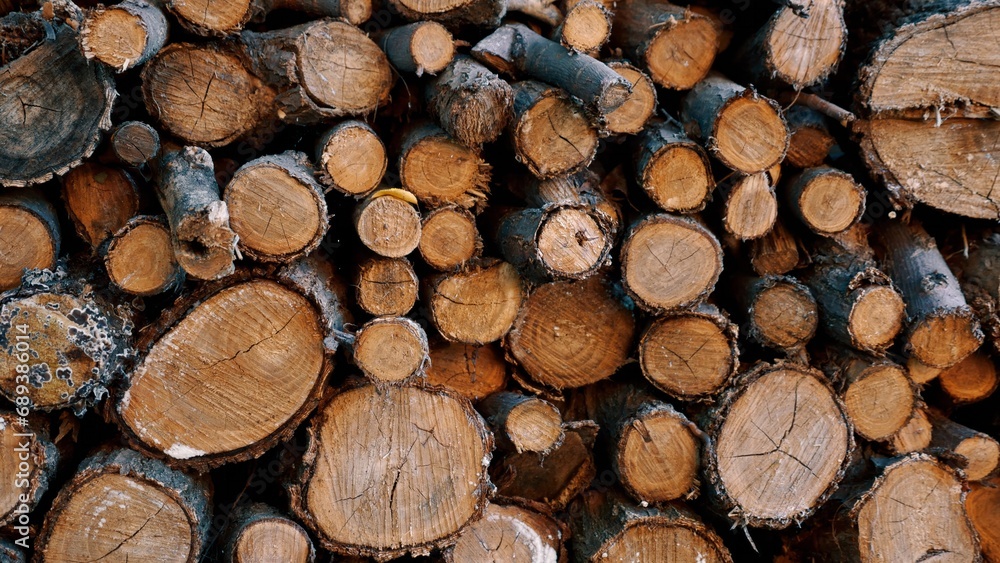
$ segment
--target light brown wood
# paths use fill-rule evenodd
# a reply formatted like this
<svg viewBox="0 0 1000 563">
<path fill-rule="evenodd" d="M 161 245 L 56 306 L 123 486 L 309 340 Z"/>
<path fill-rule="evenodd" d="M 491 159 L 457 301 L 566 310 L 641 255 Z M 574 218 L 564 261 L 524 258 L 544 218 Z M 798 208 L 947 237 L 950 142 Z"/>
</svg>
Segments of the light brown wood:
<svg viewBox="0 0 1000 563">
<path fill-rule="evenodd" d="M 694 311 L 674 313 L 655 319 L 644 332 L 638 344 L 639 363 L 644 376 L 657 387 L 672 396 L 682 399 L 695 399 L 713 395 L 725 388 L 735 374 L 738 367 L 737 329 L 723 314 L 713 307 L 703 306 Z"/>
<path fill-rule="evenodd" d="M 129 174 L 123 170 L 91 162 L 87 162 L 75 168 L 62 178 L 62 196 L 67 212 L 75 227 L 77 234 L 95 250 L 109 237 L 123 227 L 130 218 L 138 213 L 140 202 L 139 191 Z"/>
<path fill-rule="evenodd" d="M 0 459 L 0 476 L 8 485 L 0 490 L 0 524 L 21 536 L 21 529 L 27 529 L 32 522 L 31 513 L 47 491 L 56 471 L 59 458 L 58 451 L 48 437 L 48 431 L 39 420 L 19 420 L 15 411 L 0 411 L 0 444 L 9 454 Z"/>
<path fill-rule="evenodd" d="M 790 130 L 789 145 L 786 160 L 789 164 L 801 168 L 815 167 L 823 164 L 835 142 L 826 125 L 824 116 L 817 111 L 798 105 L 794 105 L 783 113 Z"/>
<path fill-rule="evenodd" d="M 599 274 L 585 280 L 550 283 L 536 287 L 524 302 L 505 343 L 510 354 L 535 383 L 558 390 L 583 386 L 610 376 L 625 363 L 631 350 L 635 327 L 632 313 L 622 302 L 609 281 Z"/>
<path fill-rule="evenodd" d="M 939 412 L 930 410 L 927 414 L 933 428 L 930 447 L 953 453 L 965 461 L 963 469 L 966 478 L 970 481 L 979 481 L 995 473 L 1000 465 L 1000 445 L 997 440 L 986 434 L 972 429 L 952 421 Z"/>
<path fill-rule="evenodd" d="M 466 55 L 457 55 L 453 61 L 426 90 L 426 97 L 429 113 L 437 118 L 442 128 L 459 141 L 470 147 L 476 147 L 495 140 L 503 131 L 512 117 L 513 92 L 509 84 L 485 66 Z"/>
<path fill-rule="evenodd" d="M 841 363 L 840 382 L 841 396 L 845 412 L 850 419 L 857 435 L 868 440 L 881 441 L 890 439 L 900 431 L 909 421 L 914 411 L 917 399 L 912 383 L 903 367 L 887 361 L 874 361 L 848 353 Z"/>
<path fill-rule="evenodd" d="M 421 235 L 421 226 L 420 215 L 411 203 L 387 191 L 379 190 L 358 204 L 354 211 L 354 223 L 356 232 L 364 246 L 379 255 L 391 258 L 399 258 L 407 255 L 417 248 Z"/>
<path fill-rule="evenodd" d="M 965 508 L 969 518 L 979 536 L 981 547 L 986 560 L 992 562 L 1000 560 L 1000 478 L 994 478 L 983 483 L 974 483 L 970 485 L 971 489 L 965 498 Z"/>
<path fill-rule="evenodd" d="M 891 449 L 897 456 L 920 451 L 929 447 L 932 437 L 932 426 L 927 415 L 925 406 L 918 405 L 910 419 L 891 439 L 888 444 Z"/>
<path fill-rule="evenodd" d="M 136 167 L 141 167 L 158 156 L 160 149 L 160 141 L 159 134 L 151 125 L 138 121 L 128 121 L 118 125 L 112 133 L 109 139 L 112 150 L 117 158 L 124 164 Z"/>
<path fill-rule="evenodd" d="M 512 392 L 498 392 L 482 400 L 477 407 L 493 429 L 498 447 L 519 453 L 526 452 L 537 452 L 543 457 L 561 444 L 564 437 L 561 413 L 551 404 L 541 399 Z"/>
<path fill-rule="evenodd" d="M 328 130 L 318 141 L 316 160 L 319 180 L 330 187 L 351 196 L 365 196 L 376 189 L 385 174 L 388 161 L 384 144 L 372 128 L 364 122 L 355 120 L 346 120 Z"/>
<path fill-rule="evenodd" d="M 482 250 L 482 241 L 474 216 L 468 211 L 458 206 L 450 205 L 432 210 L 422 219 L 421 236 L 418 248 L 421 256 L 427 264 L 438 270 L 447 271 L 460 267 L 479 255 Z"/>
<path fill-rule="evenodd" d="M 597 131 L 592 127 L 582 108 L 575 104 L 564 91 L 535 81 L 521 81 L 513 84 L 514 98 L 514 116 L 508 128 L 517 157 L 535 176 L 545 179 L 566 174 L 589 164 L 595 156 L 598 143 Z"/>
<path fill-rule="evenodd" d="M 313 176 L 315 171 L 303 152 L 287 151 L 280 154 L 261 157 L 248 162 L 239 168 L 224 189 L 223 200 L 228 207 L 231 227 L 238 237 L 238 245 L 242 254 L 259 261 L 268 262 L 288 262 L 305 255 L 318 247 L 328 228 L 328 210 L 322 189 Z"/>
<path fill-rule="evenodd" d="M 723 224 L 726 231 L 742 240 L 750 240 L 762 237 L 771 231 L 777 218 L 778 212 L 777 198 L 766 173 L 758 173 L 751 175 L 743 176 L 734 181 L 725 202 L 723 214 Z"/>
<path fill-rule="evenodd" d="M 976 402 L 986 399 L 997 389 L 999 380 L 995 363 L 989 355 L 982 353 L 973 353 L 960 362 L 949 368 L 944 369 L 937 375 L 941 387 L 954 402 L 959 404 Z"/>
<path fill-rule="evenodd" d="M 916 383 L 922 385 L 929 383 L 938 377 L 943 370 L 940 368 L 936 368 L 924 365 L 915 358 L 911 357 L 907 359 L 906 368 L 912 380 Z"/>
<path fill-rule="evenodd" d="M 678 125 L 668 121 L 651 123 L 637 141 L 637 149 L 634 154 L 635 162 L 636 180 L 657 206 L 668 212 L 690 213 L 702 210 L 715 185 L 708 156 L 700 145 L 689 139 Z"/>
<path fill-rule="evenodd" d="M 406 258 L 389 258 L 378 256 L 372 256 L 359 263 L 355 284 L 355 295 L 358 306 L 367 313 L 376 316 L 401 316 L 407 314 L 413 307 L 418 297 L 418 280 L 412 266 Z"/>
<path fill-rule="evenodd" d="M 439 276 L 429 280 L 426 287 L 427 296 L 424 301 L 430 306 L 431 320 L 440 333 L 449 341 L 470 344 L 486 344 L 500 339 L 510 330 L 521 307 L 525 291 L 523 283 L 514 267 L 505 262 L 494 261 L 471 267 L 463 271 Z"/>
<path fill-rule="evenodd" d="M 139 216 L 132 219 L 121 229 L 113 235 L 107 248 L 104 253 L 104 264 L 110 280 L 118 287 L 127 293 L 143 296 L 155 295 L 180 286 L 184 278 L 184 274 L 174 254 L 169 227 L 164 219 L 147 216 Z"/>
<path fill-rule="evenodd" d="M 844 473 L 854 446 L 850 424 L 832 390 L 822 374 L 795 364 L 758 367 L 719 401 L 720 408 L 711 414 L 709 431 L 714 440 L 708 462 L 709 479 L 718 502 L 734 522 L 777 529 L 785 528 L 811 515 L 836 488 Z M 816 440 L 822 440 L 822 447 L 816 447 Z M 768 486 L 779 482 L 782 486 Z"/>
<path fill-rule="evenodd" d="M 236 563 L 266 563 L 278 561 L 290 563 L 312 563 L 315 559 L 315 549 L 307 533 L 299 524 L 285 516 L 272 507 L 259 503 L 253 503 L 243 507 L 239 507 L 229 516 L 230 522 L 223 539 L 222 561 Z"/>
<path fill-rule="evenodd" d="M 167 40 L 168 24 L 161 5 L 140 0 L 128 0 L 107 8 L 102 5 L 88 12 L 81 26 L 80 35 L 81 50 L 88 59 L 96 59 L 118 72 L 122 72 L 146 62 L 162 48 Z"/>
<path fill-rule="evenodd" d="M 52 268 L 56 263 L 60 250 L 61 238 L 59 225 L 55 210 L 51 204 L 47 202 L 42 193 L 34 189 L 22 189 L 16 192 L 0 194 L 0 290 L 4 291 L 18 286 L 26 269 Z"/>
<path fill-rule="evenodd" d="M 502 351 L 497 344 L 491 344 L 480 346 L 449 342 L 443 339 L 430 344 L 430 365 L 427 369 L 427 382 L 431 385 L 439 385 L 449 389 L 473 401 L 477 401 L 504 388 L 507 381 L 507 365 Z"/>
<path fill-rule="evenodd" d="M 631 92 L 626 100 L 621 106 L 605 115 L 604 131 L 611 134 L 635 134 L 641 131 L 656 109 L 657 105 L 657 95 L 654 84 L 649 76 L 636 67 L 623 60 L 607 61 L 607 66 L 619 74 L 631 84 Z"/>
<path fill-rule="evenodd" d="M 771 276 L 752 281 L 746 288 L 745 300 L 748 310 L 749 334 L 763 345 L 780 349 L 794 350 L 802 348 L 814 337 L 819 324 L 819 317 L 817 304 L 808 288 L 789 276 Z"/>
<path fill-rule="evenodd" d="M 780 219 L 778 218 L 770 230 L 764 236 L 750 241 L 749 254 L 750 263 L 755 273 L 761 276 L 786 274 L 797 267 L 800 261 L 800 255 L 798 241 Z"/>
<path fill-rule="evenodd" d="M 455 54 L 455 45 L 451 34 L 443 25 L 432 21 L 421 21 L 390 29 L 381 34 L 380 44 L 394 67 L 403 72 L 414 73 L 419 77 L 426 73 L 433 75 L 443 70 L 448 66 Z"/>
<path fill-rule="evenodd" d="M 635 224 L 626 235 L 621 250 L 622 282 L 629 294 L 644 309 L 655 312 L 671 311 L 689 307 L 702 301 L 714 288 L 723 267 L 721 245 L 710 231 L 693 220 L 662 214 L 648 216 Z"/>
<path fill-rule="evenodd" d="M 563 3 L 565 15 L 560 25 L 553 33 L 553 39 L 558 39 L 564 46 L 582 53 L 596 53 L 610 39 L 613 13 L 602 3 L 595 0 L 575 0 Z"/>
<path fill-rule="evenodd" d="M 828 167 L 809 168 L 791 181 L 786 192 L 790 208 L 800 221 L 816 233 L 822 235 L 833 235 L 844 231 L 860 220 L 865 208 L 866 190 L 847 173 Z"/>
<path fill-rule="evenodd" d="M 427 337 L 420 325 L 404 317 L 380 317 L 366 323 L 356 332 L 353 344 L 353 362 L 372 382 L 378 385 L 403 383 L 421 377 L 429 359 L 429 353 Z"/>
<path fill-rule="evenodd" d="M 455 535 L 467 524 L 479 518 L 485 506 L 489 480 L 487 473 L 492 446 L 488 431 L 467 400 L 439 391 L 430 391 L 412 387 L 391 387 L 381 390 L 369 385 L 344 390 L 331 397 L 313 420 L 310 445 L 305 457 L 308 468 L 291 487 L 292 510 L 316 535 L 323 546 L 338 553 L 389 558 L 409 552 L 423 553 L 430 548 L 453 544 Z M 428 510 L 428 499 L 433 499 L 434 510 Z"/>
<path fill-rule="evenodd" d="M 483 517 L 466 528 L 458 537 L 454 547 L 445 552 L 445 560 L 454 563 L 477 561 L 523 561 L 553 563 L 565 556 L 563 545 L 566 534 L 561 524 L 549 516 L 514 505 L 490 504 L 483 513 Z"/>
<path fill-rule="evenodd" d="M 421 122 L 407 129 L 400 140 L 398 163 L 402 187 L 411 192 L 423 203 L 431 205 L 441 205 L 452 203 L 468 208 L 483 205 L 486 195 L 489 191 L 490 167 L 476 151 L 452 139 L 443 129 L 429 122 Z"/>
</svg>

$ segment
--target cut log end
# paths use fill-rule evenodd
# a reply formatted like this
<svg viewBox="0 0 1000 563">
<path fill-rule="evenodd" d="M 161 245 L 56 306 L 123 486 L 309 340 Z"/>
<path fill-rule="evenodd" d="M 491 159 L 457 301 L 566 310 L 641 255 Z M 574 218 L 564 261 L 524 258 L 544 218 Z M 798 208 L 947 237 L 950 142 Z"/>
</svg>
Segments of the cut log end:
<svg viewBox="0 0 1000 563">
<path fill-rule="evenodd" d="M 515 99 L 515 116 L 512 122 L 514 147 L 518 158 L 538 177 L 543 179 L 563 175 L 590 163 L 595 156 L 598 143 L 597 131 L 592 127 L 583 110 L 560 91 L 535 82 L 522 82 L 514 85 Z"/>
<path fill-rule="evenodd" d="M 428 302 L 433 322 L 443 336 L 450 341 L 471 344 L 484 344 L 498 340 L 509 331 L 520 309 L 524 295 L 524 285 L 515 268 L 507 262 L 497 262 L 444 276 L 430 281 Z"/>
<path fill-rule="evenodd" d="M 121 124 L 115 129 L 110 138 L 110 143 L 115 156 L 124 164 L 136 167 L 141 167 L 151 160 L 157 157 L 160 150 L 160 140 L 158 132 L 151 126 L 145 123 L 137 121 L 130 121 Z"/>
<path fill-rule="evenodd" d="M 435 22 L 423 22 L 414 32 L 410 41 L 410 50 L 419 73 L 421 71 L 431 74 L 436 74 L 448 66 L 454 56 L 454 43 L 452 36 L 444 26 Z"/>
<path fill-rule="evenodd" d="M 691 431 L 690 423 L 686 418 L 669 408 L 659 408 L 637 415 L 618 437 L 616 463 L 617 470 L 625 486 L 635 498 L 649 502 L 663 502 L 692 496 L 699 487 L 697 476 L 701 464 L 700 443 Z"/>
<path fill-rule="evenodd" d="M 421 223 L 419 213 L 410 203 L 389 195 L 378 197 L 372 197 L 359 204 L 355 211 L 355 225 L 357 233 L 362 243 L 375 253 L 385 257 L 396 258 L 405 256 L 417 248 L 421 234 Z"/>
<path fill-rule="evenodd" d="M 810 6 L 808 16 L 804 17 L 789 7 L 782 8 L 770 24 L 770 32 L 766 36 L 763 47 L 765 59 L 762 64 L 774 77 L 798 90 L 821 81 L 835 69 L 843 54 L 847 33 L 843 15 L 843 6 L 837 1 L 815 2 Z"/>
<path fill-rule="evenodd" d="M 202 35 L 226 35 L 237 31 L 246 23 L 250 16 L 251 6 L 251 0 L 222 0 L 217 3 L 213 0 L 169 0 L 167 6 L 185 26 Z"/>
<path fill-rule="evenodd" d="M 675 90 L 688 90 L 695 86 L 709 71 L 716 57 L 720 40 L 719 27 L 707 17 L 691 13 L 689 17 L 671 19 L 659 26 L 642 57 L 653 80 L 663 88 Z"/>
<path fill-rule="evenodd" d="M 595 214 L 585 209 L 563 208 L 548 216 L 540 226 L 536 238 L 538 252 L 545 266 L 558 276 L 572 277 L 595 271 L 606 259 L 613 243 L 606 227 L 603 228 Z"/>
<path fill-rule="evenodd" d="M 749 258 L 754 272 L 761 276 L 786 274 L 797 267 L 800 261 L 800 254 L 798 241 L 779 218 L 765 236 L 750 241 Z"/>
<path fill-rule="evenodd" d="M 923 450 L 930 446 L 933 429 L 923 406 L 915 409 L 912 415 L 905 425 L 890 438 L 889 445 L 890 449 L 897 455 L 902 455 Z"/>
<path fill-rule="evenodd" d="M 776 196 L 766 173 L 759 173 L 742 177 L 735 182 L 725 204 L 723 218 L 723 225 L 727 231 L 743 240 L 752 240 L 765 236 L 773 227 L 778 215 L 778 204 Z"/>
<path fill-rule="evenodd" d="M 734 374 L 737 367 L 737 348 L 735 327 L 719 315 L 706 315 L 695 313 L 682 313 L 657 319 L 645 332 L 639 344 L 639 362 L 645 377 L 662 390 L 675 397 L 687 399 L 709 396 L 722 390 Z"/>
<path fill-rule="evenodd" d="M 708 156 L 701 147 L 671 129 L 661 129 L 660 135 L 651 130 L 638 156 L 639 183 L 655 203 L 665 211 L 686 213 L 701 210 L 715 185 Z"/>
<path fill-rule="evenodd" d="M 857 222 L 864 212 L 866 192 L 850 175 L 830 168 L 814 168 L 806 171 L 792 182 L 789 191 L 792 209 L 802 222 L 816 233 L 823 235 L 833 235 L 844 231 Z"/>
<path fill-rule="evenodd" d="M 832 493 L 842 476 L 853 446 L 850 426 L 832 392 L 819 374 L 790 365 L 762 369 L 759 376 L 741 389 L 723 417 L 716 419 L 715 457 L 711 461 L 727 505 L 736 519 L 756 525 L 780 529 L 807 518 Z M 815 448 L 815 436 L 824 436 L 825 447 Z M 781 487 L 764 486 L 772 482 L 784 483 Z"/>
<path fill-rule="evenodd" d="M 819 319 L 817 303 L 807 288 L 788 278 L 769 279 L 761 285 L 752 299 L 750 307 L 751 333 L 764 345 L 782 349 L 795 349 L 800 348 L 810 341 L 815 334 L 819 323 Z"/>
<path fill-rule="evenodd" d="M 421 375 L 428 361 L 428 347 L 427 336 L 419 325 L 411 320 L 401 317 L 377 318 L 367 323 L 358 330 L 353 346 L 353 361 L 370 380 L 377 384 L 399 383 Z"/>
<path fill-rule="evenodd" d="M 974 352 L 982 343 L 984 336 L 975 317 L 969 311 L 945 312 L 938 314 L 931 314 L 912 327 L 908 341 L 911 352 L 918 360 L 927 365 L 944 368 L 954 365 Z"/>
<path fill-rule="evenodd" d="M 770 100 L 744 90 L 745 95 L 736 96 L 720 112 L 714 131 L 714 141 L 711 146 L 722 161 L 732 168 L 747 173 L 756 173 L 769 169 L 781 161 L 787 148 L 788 132 L 777 105 Z"/>
<path fill-rule="evenodd" d="M 365 196 L 377 188 L 386 172 L 388 161 L 385 146 L 377 134 L 364 122 L 351 120 L 344 122 L 332 128 L 319 142 L 317 159 L 320 179 L 328 185 L 349 196 Z"/>
<path fill-rule="evenodd" d="M 944 369 L 939 372 L 938 377 L 941 387 L 955 403 L 962 404 L 980 401 L 990 396 L 998 388 L 998 377 L 996 365 L 989 355 L 981 353 L 973 353 L 953 366 Z"/>
<path fill-rule="evenodd" d="M 156 295 L 178 285 L 183 279 L 183 272 L 174 255 L 169 229 L 162 220 L 149 217 L 138 217 L 129 221 L 127 225 L 114 235 L 106 251 L 104 262 L 110 280 L 125 292 L 141 296 Z"/>
<path fill-rule="evenodd" d="M 376 256 L 365 260 L 360 264 L 355 286 L 358 306 L 367 313 L 376 316 L 401 316 L 406 314 L 413 308 L 418 296 L 418 280 L 411 264 L 404 258 L 388 258 Z"/>
<path fill-rule="evenodd" d="M 306 458 L 312 468 L 292 490 L 292 508 L 316 534 L 324 546 L 339 553 L 388 558 L 453 542 L 454 536 L 468 523 L 477 519 L 485 507 L 488 484 L 487 468 L 492 447 L 488 432 L 468 401 L 437 391 L 429 391 L 411 387 L 389 388 L 381 391 L 370 385 L 346 390 L 332 397 L 313 421 L 313 438 Z M 344 474 L 366 475 L 362 480 L 338 478 Z M 435 511 L 426 509 L 426 498 L 435 498 Z M 428 464 L 442 471 L 425 471 Z"/>
<path fill-rule="evenodd" d="M 0 278 L 0 292 L 17 287 L 21 282 L 22 275 L 26 269 L 42 269 L 54 267 L 58 256 L 60 245 L 60 234 L 54 208 L 43 200 L 40 193 L 32 191 L 31 195 L 12 194 L 6 197 L 0 197 Z"/>
<path fill-rule="evenodd" d="M 80 32 L 80 43 L 83 54 L 88 58 L 94 58 L 119 72 L 141 65 L 163 47 L 167 38 L 167 20 L 159 5 L 150 4 L 142 0 L 127 0 L 119 5 L 106 8 L 101 6 L 88 12 L 83 21 Z"/>
<path fill-rule="evenodd" d="M 63 178 L 62 195 L 65 205 L 78 233 L 95 250 L 109 237 L 124 226 L 130 218 L 138 212 L 140 202 L 139 193 L 133 180 L 124 170 L 95 163 L 87 162 L 73 169 Z"/>
<path fill-rule="evenodd" d="M 399 158 L 399 167 L 402 187 L 411 192 L 421 201 L 433 205 L 456 204 L 466 208 L 471 208 L 483 203 L 484 195 L 489 189 L 490 167 L 475 150 L 459 143 L 437 126 L 429 124 L 419 124 L 405 133 Z"/>
<path fill-rule="evenodd" d="M 479 255 L 482 250 L 482 241 L 474 217 L 470 212 L 456 206 L 447 206 L 433 211 L 425 217 L 422 223 L 421 236 L 418 248 L 425 262 L 436 269 L 444 271 L 452 270 L 461 266 Z"/>
<path fill-rule="evenodd" d="M 325 335 L 318 310 L 307 297 L 276 282 L 264 279 L 253 279 L 217 291 L 188 309 L 178 305 L 184 317 L 159 336 L 131 375 L 129 388 L 123 392 L 116 408 L 120 426 L 129 438 L 149 451 L 181 464 L 206 466 L 258 456 L 299 423 L 311 409 L 331 367 L 323 345 Z M 185 424 L 184 420 L 198 420 L 199 424 Z M 271 376 L 275 373 L 286 374 L 279 378 Z"/>
<path fill-rule="evenodd" d="M 848 321 L 847 330 L 860 349 L 875 350 L 882 350 L 891 344 L 902 329 L 905 318 L 905 302 L 896 290 L 887 286 L 877 286 L 863 290 L 854 302 Z"/>
<path fill-rule="evenodd" d="M 567 282 L 554 282 L 537 287 L 526 300 L 506 341 L 508 350 L 534 382 L 551 388 L 560 389 L 579 387 L 611 376 L 628 358 L 635 330 L 633 316 L 615 293 L 611 285 L 598 274 L 584 280 Z"/>
<path fill-rule="evenodd" d="M 606 65 L 627 80 L 631 85 L 632 90 L 625 102 L 616 109 L 606 114 L 604 127 L 607 132 L 613 134 L 635 134 L 642 130 L 656 109 L 657 97 L 655 86 L 651 79 L 639 69 L 624 61 L 610 61 Z"/>
<path fill-rule="evenodd" d="M 502 350 L 496 345 L 477 346 L 440 340 L 430 346 L 430 365 L 427 369 L 427 382 L 431 385 L 443 386 L 473 401 L 478 401 L 504 388 L 507 378 L 507 365 L 504 359 Z"/>
<path fill-rule="evenodd" d="M 486 398 L 480 403 L 479 408 L 495 430 L 498 440 L 498 446 L 517 453 L 528 452 L 536 452 L 545 456 L 562 442 L 564 437 L 561 414 L 553 405 L 541 399 L 512 392 L 500 392 Z"/>
<path fill-rule="evenodd" d="M 264 563 L 268 561 L 280 561 L 290 563 L 307 563 L 313 560 L 314 549 L 306 531 L 293 521 L 285 519 L 269 519 L 254 522 L 242 529 L 232 549 L 233 561 L 241 563 Z"/>
<path fill-rule="evenodd" d="M 575 4 L 572 8 L 568 10 L 560 26 L 560 41 L 567 47 L 583 53 L 591 53 L 600 49 L 609 39 L 612 25 L 610 12 L 599 2 L 592 0 L 584 0 Z"/>
<path fill-rule="evenodd" d="M 628 291 L 644 309 L 657 312 L 673 310 L 690 306 L 700 302 L 714 287 L 722 270 L 722 256 L 720 243 L 711 232 L 693 221 L 667 215 L 654 215 L 638 223 L 627 236 L 621 251 L 621 258 L 623 283 Z M 687 257 L 682 261 L 674 261 L 673 257 Z"/>
<path fill-rule="evenodd" d="M 1000 486 L 1000 480 L 994 478 L 984 483 L 973 483 L 965 501 L 965 508 L 969 518 L 979 535 L 983 554 L 987 560 L 995 560 L 1000 559 Z"/>
<path fill-rule="evenodd" d="M 899 366 L 889 363 L 875 363 L 854 376 L 842 395 L 845 412 L 852 422 L 856 433 L 866 439 L 878 441 L 889 439 L 905 426 L 913 413 L 915 398 L 911 383 L 904 370 Z"/>
<path fill-rule="evenodd" d="M 560 525 L 550 517 L 521 507 L 490 504 L 485 510 L 482 518 L 468 527 L 460 534 L 454 547 L 446 553 L 446 560 L 455 563 L 470 561 L 513 561 L 552 562 L 559 561 L 564 533 Z"/>
</svg>

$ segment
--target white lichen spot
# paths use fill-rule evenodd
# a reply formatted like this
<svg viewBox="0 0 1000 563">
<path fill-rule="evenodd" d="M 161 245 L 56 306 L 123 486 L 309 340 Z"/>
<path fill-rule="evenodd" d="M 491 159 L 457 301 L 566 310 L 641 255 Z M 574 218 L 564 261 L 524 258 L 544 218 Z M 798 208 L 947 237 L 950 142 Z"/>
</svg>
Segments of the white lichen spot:
<svg viewBox="0 0 1000 563">
<path fill-rule="evenodd" d="M 195 457 L 201 456 L 206 454 L 206 452 L 179 443 L 175 443 L 163 453 L 176 459 L 189 459 Z"/>
</svg>

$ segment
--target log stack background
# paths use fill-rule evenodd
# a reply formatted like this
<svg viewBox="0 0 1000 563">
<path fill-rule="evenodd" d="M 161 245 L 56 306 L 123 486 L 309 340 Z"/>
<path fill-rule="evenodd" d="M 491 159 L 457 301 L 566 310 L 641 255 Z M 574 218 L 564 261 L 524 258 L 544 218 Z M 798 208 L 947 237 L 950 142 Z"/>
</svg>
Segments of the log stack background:
<svg viewBox="0 0 1000 563">
<path fill-rule="evenodd" d="M 1000 197 L 994 194 L 1000 172 L 1000 2 L 853 1 L 463 0 L 180 0 L 27 4 L 14 0 L 0 3 L 0 521 L 1 561 L 664 561 L 1000 561 L 1000 423 L 996 359 L 1000 345 Z"/>
</svg>

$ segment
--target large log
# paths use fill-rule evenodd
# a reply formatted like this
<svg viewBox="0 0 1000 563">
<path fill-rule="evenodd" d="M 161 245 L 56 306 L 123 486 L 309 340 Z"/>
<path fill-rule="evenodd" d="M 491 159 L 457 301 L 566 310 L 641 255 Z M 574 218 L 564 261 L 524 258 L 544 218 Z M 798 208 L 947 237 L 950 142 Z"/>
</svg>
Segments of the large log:
<svg viewBox="0 0 1000 563">
<path fill-rule="evenodd" d="M 24 270 L 53 268 L 59 255 L 62 241 L 60 227 L 55 209 L 44 197 L 42 193 L 35 189 L 23 189 L 18 191 L 0 194 L 0 290 L 10 290 L 20 285 Z"/>
</svg>

